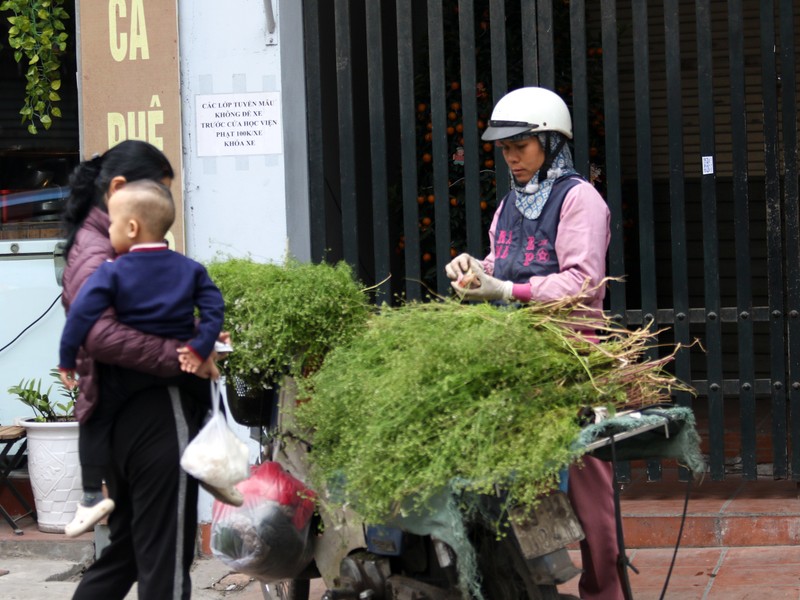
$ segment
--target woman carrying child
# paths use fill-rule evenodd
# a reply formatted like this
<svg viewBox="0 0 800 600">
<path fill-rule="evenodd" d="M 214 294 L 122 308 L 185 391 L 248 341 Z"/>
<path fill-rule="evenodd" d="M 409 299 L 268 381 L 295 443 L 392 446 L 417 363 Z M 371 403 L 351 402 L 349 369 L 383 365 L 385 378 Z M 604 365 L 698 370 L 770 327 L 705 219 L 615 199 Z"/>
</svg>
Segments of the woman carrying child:
<svg viewBox="0 0 800 600">
<path fill-rule="evenodd" d="M 112 310 L 106 311 L 91 329 L 78 356 L 77 371 L 80 377 L 80 394 L 75 408 L 79 423 L 87 422 L 98 404 L 100 363 L 136 371 L 152 378 L 149 387 L 136 386 L 123 406 L 116 412 L 112 426 L 111 456 L 104 477 L 116 506 L 109 517 L 110 543 L 86 572 L 73 597 L 78 600 L 123 599 L 136 581 L 140 598 L 189 599 L 191 592 L 189 573 L 193 558 L 197 523 L 197 482 L 180 469 L 179 461 L 186 444 L 196 435 L 210 406 L 208 386 L 170 388 L 160 379 L 181 375 L 178 350 L 185 342 L 146 334 L 117 322 Z M 175 174 L 165 154 L 146 142 L 129 140 L 78 166 L 71 177 L 71 193 L 64 212 L 67 239 L 62 301 L 66 311 L 89 276 L 104 262 L 115 257 L 109 237 L 108 200 L 128 182 L 149 179 L 169 187 Z"/>
</svg>

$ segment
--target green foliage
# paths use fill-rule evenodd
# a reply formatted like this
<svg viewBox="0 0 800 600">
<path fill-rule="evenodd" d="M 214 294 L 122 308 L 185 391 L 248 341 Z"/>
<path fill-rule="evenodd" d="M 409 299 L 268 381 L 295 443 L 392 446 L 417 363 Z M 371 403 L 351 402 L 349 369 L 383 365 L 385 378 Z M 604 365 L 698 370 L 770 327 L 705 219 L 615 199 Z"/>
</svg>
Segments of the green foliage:
<svg viewBox="0 0 800 600">
<path fill-rule="evenodd" d="M 663 401 L 675 380 L 660 369 L 665 362 L 641 363 L 648 333 L 609 330 L 601 343 L 592 343 L 575 334 L 573 327 L 587 328 L 587 321 L 561 305 L 505 309 L 486 304 L 464 305 L 449 301 L 387 309 L 372 319 L 364 334 L 330 353 L 319 371 L 302 383 L 301 396 L 311 398 L 297 408 L 298 421 L 312 434 L 314 480 L 319 489 L 340 477 L 345 483 L 343 501 L 351 504 L 369 522 L 384 522 L 410 506 L 423 506 L 438 490 L 449 487 L 454 492 L 492 493 L 497 485 L 508 491 L 508 502 L 527 507 L 558 483 L 559 472 L 580 457 L 581 451 L 574 443 L 581 428 L 577 416 L 582 407 L 604 405 L 613 410 L 635 398 L 638 405 Z"/>
<path fill-rule="evenodd" d="M 60 108 L 54 104 L 61 100 L 58 91 L 61 87 L 60 70 L 60 57 L 66 50 L 68 37 L 64 23 L 69 16 L 63 7 L 64 0 L 4 0 L 0 5 L 0 12 L 12 12 L 13 16 L 6 17 L 11 25 L 9 32 L 9 45 L 14 51 L 14 57 L 17 63 L 21 63 L 24 57 L 27 61 L 26 80 L 26 94 L 23 108 L 19 111 L 22 117 L 22 123 L 29 122 L 28 131 L 34 135 L 38 133 L 37 122 L 47 130 L 52 126 L 52 117 L 61 117 Z"/>
<path fill-rule="evenodd" d="M 56 380 L 61 397 L 66 398 L 64 402 L 52 397 L 52 384 L 44 393 L 41 389 L 42 384 L 41 379 L 22 380 L 18 385 L 9 387 L 7 391 L 32 409 L 37 422 L 54 422 L 74 420 L 74 405 L 78 395 L 78 388 L 69 391 L 61 382 L 58 369 L 51 369 L 51 376 Z"/>
<path fill-rule="evenodd" d="M 254 262 L 246 259 L 232 259 L 213 263 L 208 266 L 209 273 L 222 292 L 225 302 L 225 329 L 230 331 L 234 350 L 222 365 L 226 375 L 239 377 L 247 386 L 258 389 L 266 387 L 283 375 L 301 376 L 317 367 L 330 349 L 348 340 L 365 325 L 371 307 L 368 296 L 354 278 L 351 268 L 343 261 L 335 266 L 324 264 L 306 264 L 289 258 L 284 265 Z"/>
</svg>

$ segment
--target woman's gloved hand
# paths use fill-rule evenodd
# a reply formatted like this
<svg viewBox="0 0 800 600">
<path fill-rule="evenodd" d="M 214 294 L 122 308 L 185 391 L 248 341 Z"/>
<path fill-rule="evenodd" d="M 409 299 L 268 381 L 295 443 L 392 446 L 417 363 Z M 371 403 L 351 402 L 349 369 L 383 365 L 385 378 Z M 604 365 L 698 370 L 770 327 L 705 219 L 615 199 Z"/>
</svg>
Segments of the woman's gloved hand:
<svg viewBox="0 0 800 600">
<path fill-rule="evenodd" d="M 445 267 L 445 271 L 448 278 L 454 281 L 459 280 L 471 270 L 475 273 L 484 272 L 482 263 L 467 253 L 462 253 L 456 257 L 449 263 Z"/>
<path fill-rule="evenodd" d="M 451 286 L 462 299 L 469 300 L 480 300 L 491 301 L 498 300 L 509 301 L 513 300 L 513 282 L 500 280 L 487 274 L 481 269 L 475 272 L 475 279 L 470 287 L 461 287 L 457 281 L 451 282 Z"/>
</svg>

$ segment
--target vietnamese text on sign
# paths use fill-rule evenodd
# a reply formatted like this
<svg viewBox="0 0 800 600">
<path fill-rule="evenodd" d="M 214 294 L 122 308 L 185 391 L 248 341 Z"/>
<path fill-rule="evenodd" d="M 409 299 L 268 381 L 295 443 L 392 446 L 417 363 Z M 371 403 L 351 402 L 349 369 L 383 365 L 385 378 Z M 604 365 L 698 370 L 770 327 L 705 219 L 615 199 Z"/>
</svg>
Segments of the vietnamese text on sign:
<svg viewBox="0 0 800 600">
<path fill-rule="evenodd" d="M 197 150 L 199 156 L 254 155 L 282 153 L 282 143 L 280 117 L 280 95 L 276 92 L 202 95 L 196 96 Z"/>
</svg>

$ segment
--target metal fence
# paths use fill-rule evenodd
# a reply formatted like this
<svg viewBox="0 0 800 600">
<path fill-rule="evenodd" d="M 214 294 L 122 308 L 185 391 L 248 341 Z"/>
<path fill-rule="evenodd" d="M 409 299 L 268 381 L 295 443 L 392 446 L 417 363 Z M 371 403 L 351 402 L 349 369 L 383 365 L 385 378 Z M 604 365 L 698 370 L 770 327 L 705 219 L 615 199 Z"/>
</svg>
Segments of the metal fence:
<svg viewBox="0 0 800 600">
<path fill-rule="evenodd" d="M 659 337 L 666 344 L 683 343 L 674 363 L 677 376 L 697 388 L 698 396 L 678 395 L 677 402 L 693 405 L 700 421 L 713 480 L 738 470 L 749 480 L 760 474 L 800 479 L 800 237 L 797 158 L 797 5 L 791 0 L 602 1 L 568 0 L 304 0 L 313 259 L 350 262 L 365 282 L 378 285 L 377 302 L 449 293 L 443 267 L 457 252 L 486 255 L 488 219 L 509 185 L 501 154 L 478 140 L 493 103 L 509 90 L 526 84 L 552 88 L 566 98 L 573 114 L 575 167 L 600 189 L 612 212 L 612 239 L 608 256 L 608 274 L 625 279 L 610 284 L 606 310 L 621 324 L 666 329 Z M 650 477 L 659 477 L 659 464 L 650 464 Z"/>
</svg>

